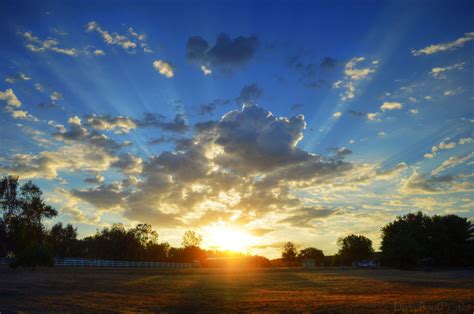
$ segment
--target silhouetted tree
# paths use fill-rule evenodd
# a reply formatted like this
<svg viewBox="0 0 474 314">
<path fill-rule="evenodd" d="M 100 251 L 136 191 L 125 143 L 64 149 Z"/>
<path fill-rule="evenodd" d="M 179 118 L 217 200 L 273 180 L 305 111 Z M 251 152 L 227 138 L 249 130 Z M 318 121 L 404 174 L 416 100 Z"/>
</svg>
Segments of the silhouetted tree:
<svg viewBox="0 0 474 314">
<path fill-rule="evenodd" d="M 298 253 L 297 257 L 300 261 L 306 258 L 313 259 L 318 266 L 322 264 L 324 260 L 324 256 L 323 251 L 313 247 L 309 247 L 302 250 Z"/>
<path fill-rule="evenodd" d="M 338 256 L 341 264 L 346 265 L 351 265 L 355 261 L 367 259 L 373 254 L 372 241 L 366 237 L 361 235 L 356 235 L 352 234 L 338 239 L 337 243 L 339 247 Z"/>
<path fill-rule="evenodd" d="M 465 218 L 454 215 L 438 216 L 429 217 L 421 212 L 417 212 L 416 214 L 412 213 L 399 217 L 394 221 L 388 224 L 382 228 L 382 241 L 381 245 L 382 255 L 382 262 L 384 265 L 403 268 L 411 268 L 420 262 L 432 261 L 436 265 L 454 266 L 467 265 L 472 265 L 474 256 L 473 235 L 473 224 Z"/>
<path fill-rule="evenodd" d="M 79 255 L 78 247 L 77 232 L 77 228 L 74 228 L 71 224 L 67 224 L 64 228 L 62 223 L 56 223 L 49 232 L 47 241 L 52 250 L 53 256 L 62 258 L 69 257 L 75 257 Z"/>
<path fill-rule="evenodd" d="M 282 259 L 285 263 L 286 261 L 287 266 L 291 266 L 294 265 L 297 260 L 297 256 L 298 252 L 295 244 L 289 241 L 284 245 L 282 253 Z"/>
<path fill-rule="evenodd" d="M 2 225 L 5 241 L 4 245 L 5 251 L 9 251 L 17 258 L 16 265 L 21 265 L 21 261 L 28 260 L 30 265 L 35 262 L 35 257 L 43 256 L 48 250 L 42 248 L 46 243 L 46 231 L 42 223 L 43 218 L 51 218 L 57 215 L 57 211 L 50 206 L 45 204 L 42 198 L 42 192 L 39 187 L 29 181 L 24 184 L 19 188 L 18 177 L 6 176 L 0 182 L 0 206 L 3 212 Z M 17 259 L 21 256 L 25 256 L 28 258 Z"/>
</svg>

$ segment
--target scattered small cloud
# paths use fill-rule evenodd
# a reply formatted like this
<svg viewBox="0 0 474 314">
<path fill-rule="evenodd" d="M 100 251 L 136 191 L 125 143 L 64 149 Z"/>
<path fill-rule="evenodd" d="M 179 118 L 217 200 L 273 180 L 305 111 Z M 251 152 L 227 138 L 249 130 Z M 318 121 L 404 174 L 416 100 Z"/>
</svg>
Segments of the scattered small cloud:
<svg viewBox="0 0 474 314">
<path fill-rule="evenodd" d="M 431 45 L 419 50 L 413 49 L 411 51 L 412 55 L 417 56 L 425 55 L 429 55 L 441 52 L 454 50 L 462 47 L 468 42 L 474 40 L 474 31 L 469 33 L 465 33 L 464 36 L 450 42 Z"/>
<path fill-rule="evenodd" d="M 157 60 L 153 62 L 153 67 L 161 74 L 167 77 L 168 78 L 172 78 L 174 75 L 174 67 L 168 62 L 161 60 Z"/>
<path fill-rule="evenodd" d="M 464 68 L 465 63 L 463 62 L 460 63 L 454 64 L 450 66 L 442 67 L 433 67 L 430 73 L 434 78 L 436 78 L 440 79 L 445 78 L 445 75 L 444 74 L 448 71 L 456 70 L 460 70 Z"/>
<path fill-rule="evenodd" d="M 384 102 L 381 106 L 380 108 L 382 112 L 389 110 L 399 110 L 403 107 L 401 103 L 397 102 Z"/>
</svg>

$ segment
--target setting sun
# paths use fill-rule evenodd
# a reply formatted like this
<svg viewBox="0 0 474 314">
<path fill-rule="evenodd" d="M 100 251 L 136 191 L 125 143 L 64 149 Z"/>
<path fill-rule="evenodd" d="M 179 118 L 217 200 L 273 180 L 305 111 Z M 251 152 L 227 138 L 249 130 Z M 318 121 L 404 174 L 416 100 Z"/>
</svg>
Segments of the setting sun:
<svg viewBox="0 0 474 314">
<path fill-rule="evenodd" d="M 204 232 L 205 236 L 204 241 L 204 245 L 212 249 L 240 252 L 248 252 L 251 246 L 255 243 L 256 239 L 252 236 L 247 233 L 243 230 L 233 226 L 229 226 L 223 223 L 218 223 L 204 228 Z"/>
</svg>

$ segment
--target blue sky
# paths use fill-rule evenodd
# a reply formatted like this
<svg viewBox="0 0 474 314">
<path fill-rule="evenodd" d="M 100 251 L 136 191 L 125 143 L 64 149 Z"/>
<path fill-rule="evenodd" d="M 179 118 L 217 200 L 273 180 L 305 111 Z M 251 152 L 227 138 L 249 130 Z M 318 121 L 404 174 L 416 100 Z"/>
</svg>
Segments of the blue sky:
<svg viewBox="0 0 474 314">
<path fill-rule="evenodd" d="M 432 215 L 453 213 L 468 217 L 473 216 L 473 102 L 474 10 L 472 1 L 156 1 L 78 1 L 3 1 L 0 5 L 0 72 L 1 136 L 0 173 L 19 175 L 21 179 L 32 179 L 45 190 L 45 198 L 61 212 L 57 219 L 78 226 L 81 237 L 113 222 L 154 224 L 162 239 L 176 245 L 187 228 L 203 233 L 206 247 L 222 247 L 218 232 L 246 244 L 238 249 L 277 257 L 282 242 L 290 239 L 302 246 L 320 246 L 327 254 L 335 253 L 337 237 L 350 233 L 361 233 L 371 238 L 378 248 L 380 226 L 401 214 L 420 209 Z"/>
</svg>

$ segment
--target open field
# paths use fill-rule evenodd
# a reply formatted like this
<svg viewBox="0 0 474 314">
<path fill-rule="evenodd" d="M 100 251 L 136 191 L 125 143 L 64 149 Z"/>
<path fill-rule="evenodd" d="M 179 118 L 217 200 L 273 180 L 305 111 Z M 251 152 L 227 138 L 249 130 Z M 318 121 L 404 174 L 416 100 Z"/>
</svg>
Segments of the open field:
<svg viewBox="0 0 474 314">
<path fill-rule="evenodd" d="M 392 270 L 322 269 L 194 269 L 172 270 L 73 268 L 48 268 L 35 271 L 23 270 L 14 271 L 6 267 L 0 267 L 0 312 L 32 311 L 37 312 L 53 311 L 94 312 L 210 312 L 235 311 L 272 312 L 276 311 L 325 312 L 390 312 L 394 311 L 443 312 L 474 312 L 474 271 L 442 271 L 427 273 Z"/>
</svg>

